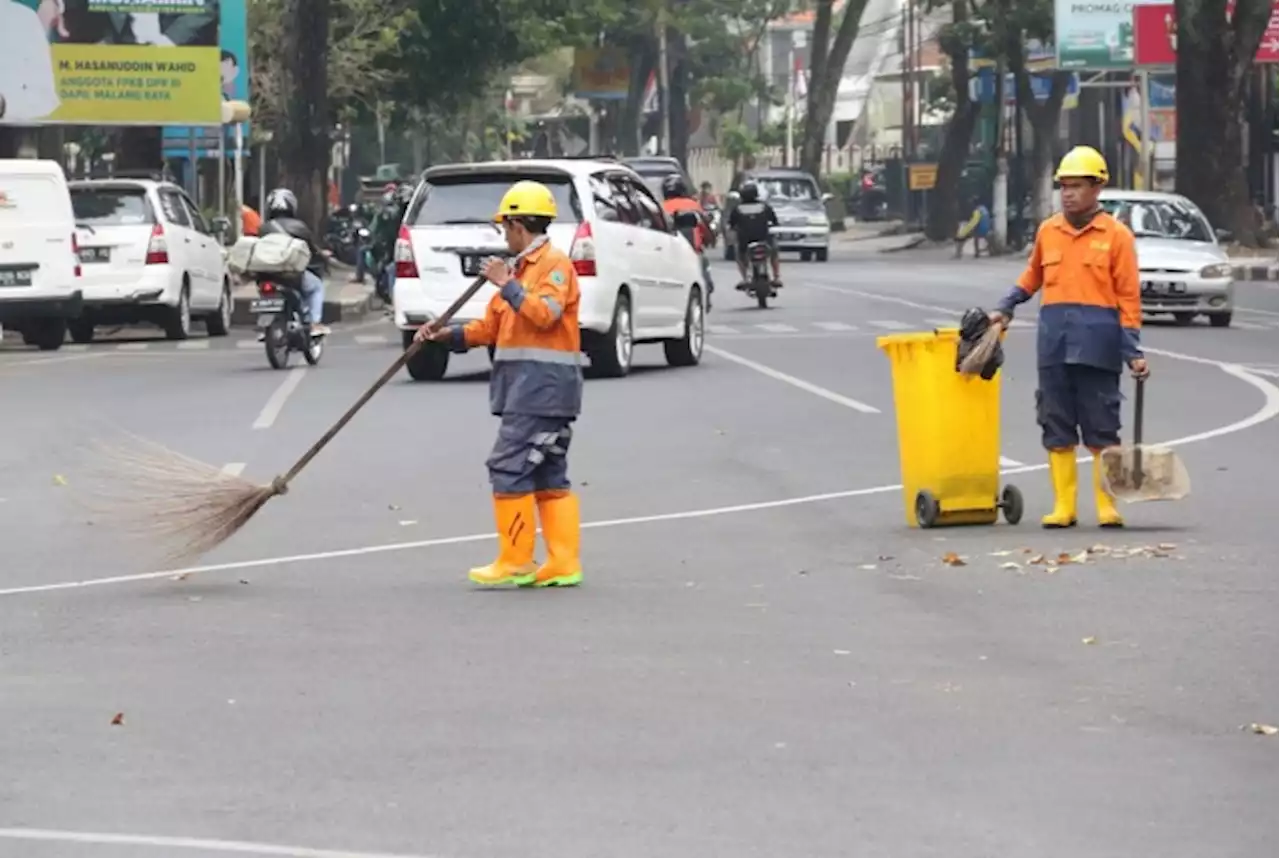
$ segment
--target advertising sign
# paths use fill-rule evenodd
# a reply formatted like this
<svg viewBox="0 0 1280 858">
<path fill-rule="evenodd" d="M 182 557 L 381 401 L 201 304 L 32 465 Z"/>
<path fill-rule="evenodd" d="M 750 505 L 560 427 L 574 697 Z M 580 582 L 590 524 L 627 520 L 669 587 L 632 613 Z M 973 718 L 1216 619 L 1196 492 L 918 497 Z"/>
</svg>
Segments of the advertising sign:
<svg viewBox="0 0 1280 858">
<path fill-rule="evenodd" d="M 1177 25 L 1175 6 L 1171 4 L 1138 5 L 1134 10 L 1135 64 L 1145 66 L 1172 66 L 1176 63 Z M 1255 58 L 1256 63 L 1277 63 L 1280 59 L 1280 3 L 1273 2 L 1270 20 Z M 1233 6 L 1229 2 L 1228 11 Z"/>
<path fill-rule="evenodd" d="M 598 48 L 576 49 L 574 53 L 573 82 L 575 94 L 578 98 L 604 100 L 625 100 L 628 93 L 630 77 L 630 53 L 614 46 Z"/>
<path fill-rule="evenodd" d="M 160 125 L 220 122 L 219 88 L 218 0 L 0 0 L 0 124 L 29 124 Z"/>
<path fill-rule="evenodd" d="M 1134 62 L 1134 8 L 1141 4 L 1128 0 L 1054 0 L 1055 39 L 1058 67 L 1064 69 L 1114 70 L 1130 68 Z"/>
<path fill-rule="evenodd" d="M 247 9 L 245 0 L 221 0 L 219 16 L 221 100 L 250 101 L 250 75 L 247 34 Z M 197 157 L 217 157 L 219 127 L 187 127 L 176 126 L 164 128 L 165 159 L 184 159 L 189 157 L 191 137 L 195 136 Z M 227 152 L 232 152 L 233 126 L 227 126 Z M 248 123 L 244 123 L 243 133 L 246 141 L 249 137 Z"/>
<path fill-rule="evenodd" d="M 980 70 L 970 78 L 970 98 L 984 104 L 991 104 L 995 101 L 996 77 L 994 71 L 988 67 Z M 1032 74 L 1029 78 L 1034 99 L 1040 103 L 1047 100 L 1052 91 L 1053 77 L 1049 74 Z M 1080 75 L 1072 73 L 1062 104 L 1063 110 L 1071 110 L 1078 106 L 1080 87 Z M 1014 105 L 1017 100 L 1015 77 L 1013 73 L 1006 73 L 1004 88 L 1005 105 Z"/>
</svg>

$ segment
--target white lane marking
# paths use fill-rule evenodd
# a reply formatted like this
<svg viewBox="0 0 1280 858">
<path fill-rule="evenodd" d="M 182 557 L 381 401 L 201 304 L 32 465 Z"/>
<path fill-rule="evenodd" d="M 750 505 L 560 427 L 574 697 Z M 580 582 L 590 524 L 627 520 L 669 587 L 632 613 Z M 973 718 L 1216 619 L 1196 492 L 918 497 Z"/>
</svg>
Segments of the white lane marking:
<svg viewBox="0 0 1280 858">
<path fill-rule="evenodd" d="M 209 340 L 189 340 L 179 342 L 176 347 L 180 350 L 188 350 L 193 351 L 204 350 L 208 350 L 211 344 Z"/>
<path fill-rule="evenodd" d="M 909 330 L 914 326 L 894 320 L 870 320 L 868 324 L 881 328 L 891 330 Z"/>
<path fill-rule="evenodd" d="M 254 430 L 269 429 L 278 417 L 288 399 L 300 384 L 306 372 L 306 368 L 296 368 L 288 371 L 284 379 L 265 404 L 252 426 Z"/>
<path fill-rule="evenodd" d="M 262 347 L 261 343 L 254 339 L 243 338 L 236 341 L 236 347 L 240 349 L 249 349 Z"/>
<path fill-rule="evenodd" d="M 1022 467 L 1022 463 L 1002 455 L 1000 457 L 1000 466 L 1003 468 L 1013 468 Z"/>
<path fill-rule="evenodd" d="M 1013 328 L 1022 328 L 1024 329 L 1037 327 L 1034 323 L 1023 320 L 1013 319 L 1015 320 L 1011 320 L 1008 327 Z"/>
<path fill-rule="evenodd" d="M 104 352 L 91 352 L 86 353 L 52 357 L 0 362 L 0 370 L 7 369 L 12 367 L 35 366 L 104 358 L 109 354 Z"/>
<path fill-rule="evenodd" d="M 814 324 L 817 328 L 828 331 L 840 332 L 857 331 L 856 326 L 846 324 L 846 323 L 835 321 L 827 322 L 815 322 Z"/>
<path fill-rule="evenodd" d="M 386 335 L 358 335 L 354 337 L 355 343 L 361 345 L 373 345 L 384 344 L 390 341 Z"/>
<path fill-rule="evenodd" d="M 924 321 L 928 324 L 938 327 L 959 327 L 959 319 L 931 318 L 926 318 Z"/>
<path fill-rule="evenodd" d="M 1260 323 L 1247 321 L 1235 320 L 1232 325 L 1238 329 L 1254 331 L 1275 330 L 1275 327 Z"/>
<path fill-rule="evenodd" d="M 246 467 L 246 463 L 240 462 L 232 462 L 224 465 L 221 469 L 221 473 L 233 477 L 237 477 L 242 474 Z"/>
<path fill-rule="evenodd" d="M 713 324 L 708 326 L 709 332 L 719 335 L 730 335 L 737 334 L 738 330 L 732 326 Z"/>
<path fill-rule="evenodd" d="M 799 330 L 791 325 L 779 323 L 761 323 L 753 326 L 753 327 L 773 333 L 795 333 Z"/>
<path fill-rule="evenodd" d="M 706 345 L 704 350 L 766 376 L 785 383 L 820 397 L 836 404 L 867 414 L 880 414 L 879 409 L 809 382 L 803 380 L 718 347 Z"/>
<path fill-rule="evenodd" d="M 264 856 L 284 856 L 288 858 L 440 858 L 440 856 L 362 852 L 346 850 L 318 849 L 307 847 L 209 839 L 131 834 L 79 832 L 60 830 L 17 828 L 0 828 L 0 839 L 73 843 L 101 846 L 125 845 L 129 846 L 192 850 L 227 854 L 234 853 Z"/>
<path fill-rule="evenodd" d="M 133 343 L 122 343 L 117 345 L 116 349 L 120 351 L 144 351 L 149 347 L 150 343 L 140 342 L 135 342 Z"/>
<path fill-rule="evenodd" d="M 1273 311 L 1263 309 L 1237 306 L 1235 306 L 1232 312 L 1239 313 L 1248 313 L 1266 316 L 1269 317 L 1280 317 L 1280 313 Z"/>
<path fill-rule="evenodd" d="M 65 345 L 63 347 L 66 351 L 73 352 L 85 352 L 89 350 L 89 344 L 74 343 Z"/>
<path fill-rule="evenodd" d="M 154 572 L 0 589 L 0 597 L 23 595 L 146 581 L 167 578 L 176 575 L 230 571 L 367 556 L 391 552 L 422 549 L 492 540 L 495 533 L 482 533 L 320 552 L 235 561 Z M 900 483 L 768 501 L 630 517 L 582 523 L 582 529 L 598 529 L 697 519 L 898 492 L 903 488 Z M 1178 447 L 1240 432 L 1274 419 L 1280 414 L 1280 388 L 1260 378 L 1238 365 L 1162 350 L 1147 349 L 1151 354 L 1217 367 L 1259 390 L 1265 398 L 1264 404 L 1252 414 L 1233 423 L 1174 439 L 1158 442 L 1165 447 Z M 1002 469 L 1003 476 L 1048 470 L 1047 463 Z M 1080 456 L 1077 462 L 1090 463 L 1092 456 Z"/>
</svg>

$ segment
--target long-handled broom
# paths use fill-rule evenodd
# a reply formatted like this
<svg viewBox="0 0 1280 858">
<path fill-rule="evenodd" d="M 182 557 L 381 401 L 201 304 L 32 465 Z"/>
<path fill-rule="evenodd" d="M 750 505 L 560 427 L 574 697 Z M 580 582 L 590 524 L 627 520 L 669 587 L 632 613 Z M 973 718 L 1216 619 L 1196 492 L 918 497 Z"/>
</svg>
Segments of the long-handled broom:
<svg viewBox="0 0 1280 858">
<path fill-rule="evenodd" d="M 292 481 L 425 344 L 415 340 L 327 431 L 284 473 L 265 485 L 257 484 L 177 453 L 155 443 L 138 439 L 134 446 L 108 450 L 113 482 L 126 486 L 108 515 L 125 519 L 123 526 L 172 548 L 164 552 L 165 562 L 183 562 L 209 551 L 236 533 L 271 499 L 286 493 Z M 479 276 L 436 321 L 444 327 L 478 291 L 487 280 Z"/>
</svg>

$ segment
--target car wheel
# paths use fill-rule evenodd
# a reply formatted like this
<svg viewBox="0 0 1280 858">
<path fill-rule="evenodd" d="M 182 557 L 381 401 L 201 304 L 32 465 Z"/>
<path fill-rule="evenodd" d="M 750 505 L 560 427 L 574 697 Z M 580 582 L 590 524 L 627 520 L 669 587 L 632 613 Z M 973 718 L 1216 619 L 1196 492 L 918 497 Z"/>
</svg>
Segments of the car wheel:
<svg viewBox="0 0 1280 858">
<path fill-rule="evenodd" d="M 184 280 L 177 304 L 173 307 L 165 309 L 163 327 L 166 337 L 171 340 L 185 340 L 190 336 L 191 328 L 191 317 L 189 291 L 188 286 Z"/>
<path fill-rule="evenodd" d="M 1232 312 L 1227 312 L 1223 313 L 1215 313 L 1208 316 L 1209 322 L 1212 327 L 1221 328 L 1228 328 L 1231 324 L 1233 315 Z"/>
<path fill-rule="evenodd" d="M 55 351 L 61 348 L 67 336 L 67 320 L 58 318 L 56 319 L 42 319 L 29 322 L 24 330 L 24 341 L 42 351 Z"/>
<path fill-rule="evenodd" d="M 607 333 L 597 337 L 593 337 L 588 352 L 594 374 L 602 377 L 621 378 L 628 374 L 631 366 L 633 350 L 633 329 L 629 294 L 624 290 L 617 295 L 611 326 Z"/>
<path fill-rule="evenodd" d="M 405 366 L 408 374 L 414 381 L 441 381 L 445 376 L 448 368 L 450 353 L 445 345 L 434 343 L 427 343 L 407 360 Z M 413 344 L 414 332 L 405 330 L 402 334 L 403 347 L 407 349 Z"/>
<path fill-rule="evenodd" d="M 231 324 L 232 314 L 232 301 L 229 282 L 224 282 L 221 298 L 216 312 L 206 318 L 206 330 L 209 336 L 221 337 L 228 335 Z"/>
<path fill-rule="evenodd" d="M 1179 326 L 1189 326 L 1193 324 L 1196 314 L 1188 312 L 1178 312 L 1174 314 L 1175 323 Z"/>
<path fill-rule="evenodd" d="M 68 332 L 72 341 L 78 344 L 86 344 L 91 343 L 94 337 L 94 331 L 95 327 L 92 321 L 84 317 L 77 319 L 68 321 L 67 326 Z"/>
<path fill-rule="evenodd" d="M 823 248 L 815 251 L 815 260 L 820 263 L 825 263 L 828 261 L 829 253 L 829 249 Z"/>
<path fill-rule="evenodd" d="M 665 356 L 669 365 L 681 367 L 698 365 L 702 355 L 705 338 L 705 312 L 700 288 L 696 286 L 691 290 L 686 312 L 685 331 L 683 338 L 675 340 L 667 340 L 663 343 Z"/>
</svg>

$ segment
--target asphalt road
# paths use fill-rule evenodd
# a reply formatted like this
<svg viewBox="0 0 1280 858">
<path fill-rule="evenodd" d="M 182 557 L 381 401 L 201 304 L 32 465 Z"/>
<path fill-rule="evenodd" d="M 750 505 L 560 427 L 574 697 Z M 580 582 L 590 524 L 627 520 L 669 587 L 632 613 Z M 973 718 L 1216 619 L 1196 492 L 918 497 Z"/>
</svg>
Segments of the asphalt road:
<svg viewBox="0 0 1280 858">
<path fill-rule="evenodd" d="M 477 593 L 464 575 L 494 552 L 484 461 L 496 423 L 486 412 L 484 354 L 459 360 L 446 384 L 391 383 L 294 485 L 195 573 L 146 576 L 145 551 L 102 526 L 88 506 L 92 439 L 123 429 L 263 481 L 289 464 L 397 354 L 383 322 L 337 331 L 319 368 L 273 373 L 253 344 L 195 340 L 179 348 L 148 334 L 50 355 L 0 346 L 0 858 L 378 854 L 488 858 L 841 856 L 1253 858 L 1277 853 L 1277 739 L 1241 727 L 1277 724 L 1277 295 L 1275 284 L 1241 284 L 1237 327 L 1149 325 L 1148 439 L 1175 441 L 1195 481 L 1186 501 L 1125 507 L 1131 528 L 1119 533 L 1093 529 L 1091 496 L 1081 493 L 1085 526 L 1066 534 L 1038 529 L 1051 498 L 1033 419 L 1033 327 L 1013 328 L 1004 380 L 1001 452 L 1029 507 L 1023 525 L 920 531 L 904 524 L 888 363 L 875 337 L 954 321 L 966 306 L 991 303 L 1017 273 L 1008 262 L 857 253 L 855 245 L 824 264 L 786 263 L 786 291 L 767 312 L 731 292 L 723 265 L 707 356 L 700 368 L 666 369 L 658 347 L 644 347 L 630 379 L 590 381 L 570 463 L 582 496 L 586 585 L 574 591 Z M 1099 545 L 1112 550 L 1050 572 L 1026 560 Z"/>
</svg>

